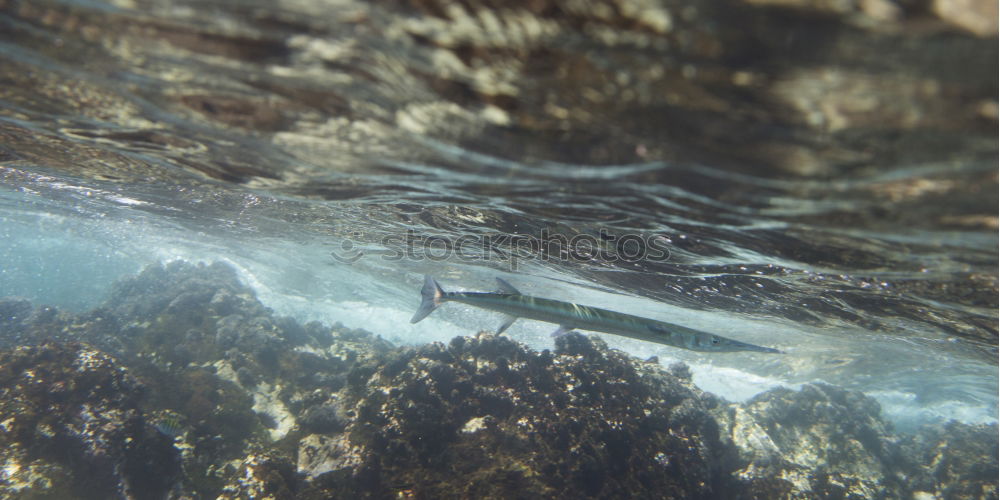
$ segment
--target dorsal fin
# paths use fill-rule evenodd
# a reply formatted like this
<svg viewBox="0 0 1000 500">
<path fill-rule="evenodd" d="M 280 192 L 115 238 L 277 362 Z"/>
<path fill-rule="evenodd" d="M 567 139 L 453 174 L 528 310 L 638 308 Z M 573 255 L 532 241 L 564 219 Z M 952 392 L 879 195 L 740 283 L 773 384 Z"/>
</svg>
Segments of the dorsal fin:
<svg viewBox="0 0 1000 500">
<path fill-rule="evenodd" d="M 510 284 L 497 276 L 496 280 L 499 288 L 499 293 L 519 295 L 522 294 L 515 288 Z"/>
</svg>

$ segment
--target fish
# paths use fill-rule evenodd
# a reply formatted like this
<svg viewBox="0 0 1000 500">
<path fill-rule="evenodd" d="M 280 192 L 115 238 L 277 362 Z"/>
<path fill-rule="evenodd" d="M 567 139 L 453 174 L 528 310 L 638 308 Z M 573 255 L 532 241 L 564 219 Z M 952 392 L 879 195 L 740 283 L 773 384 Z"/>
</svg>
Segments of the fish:
<svg viewBox="0 0 1000 500">
<path fill-rule="evenodd" d="M 181 436 L 185 431 L 184 425 L 181 423 L 180 419 L 172 415 L 168 415 L 159 419 L 154 423 L 154 428 L 161 433 L 173 439 Z"/>
<path fill-rule="evenodd" d="M 519 318 L 531 319 L 560 325 L 551 335 L 557 337 L 578 329 L 611 334 L 695 351 L 712 352 L 728 352 L 745 351 L 771 353 L 784 353 L 778 349 L 753 345 L 706 332 L 670 323 L 599 308 L 521 294 L 517 289 L 501 278 L 496 278 L 499 290 L 495 292 L 445 292 L 433 277 L 426 275 L 421 292 L 422 302 L 410 322 L 418 323 L 445 302 L 452 301 L 504 313 L 502 322 L 496 333 L 501 334 Z"/>
</svg>

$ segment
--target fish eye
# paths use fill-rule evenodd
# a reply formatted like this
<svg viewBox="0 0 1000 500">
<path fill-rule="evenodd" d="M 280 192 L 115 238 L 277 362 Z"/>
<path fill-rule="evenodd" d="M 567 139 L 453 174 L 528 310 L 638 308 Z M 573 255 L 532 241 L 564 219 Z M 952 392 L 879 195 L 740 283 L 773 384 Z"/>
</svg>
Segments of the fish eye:
<svg viewBox="0 0 1000 500">
<path fill-rule="evenodd" d="M 721 340 L 717 337 L 713 337 L 712 339 L 712 343 L 714 344 L 718 344 L 720 341 Z"/>
</svg>

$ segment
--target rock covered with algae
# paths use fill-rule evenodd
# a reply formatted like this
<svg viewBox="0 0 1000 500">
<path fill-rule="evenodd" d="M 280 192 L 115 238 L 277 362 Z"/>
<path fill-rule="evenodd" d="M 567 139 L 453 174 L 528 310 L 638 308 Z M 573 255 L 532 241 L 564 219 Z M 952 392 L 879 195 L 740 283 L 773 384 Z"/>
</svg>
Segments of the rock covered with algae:
<svg viewBox="0 0 1000 500">
<path fill-rule="evenodd" d="M 735 446 L 740 458 L 733 474 L 738 490 L 729 493 L 734 498 L 786 498 L 791 499 L 840 498 L 997 499 L 998 429 L 996 424 L 972 425 L 955 422 L 927 424 L 914 434 L 895 434 L 890 424 L 881 419 L 879 403 L 862 393 L 818 383 L 805 385 L 798 391 L 780 388 L 763 393 L 742 404 L 731 404 L 715 414 L 723 430 L 723 440 Z"/>
<path fill-rule="evenodd" d="M 743 491 L 751 497 L 768 498 L 899 498 L 905 496 L 906 488 L 898 439 L 892 435 L 888 424 L 881 420 L 878 402 L 862 394 L 823 384 L 806 384 L 798 391 L 780 388 L 761 394 L 744 404 L 730 405 L 719 420 L 726 423 L 727 436 L 740 453 L 742 465 L 734 472 L 742 484 Z"/>
<path fill-rule="evenodd" d="M 998 499 L 997 479 L 1000 474 L 998 467 L 997 451 L 1000 446 L 1000 435 L 996 424 L 988 425 L 972 425 L 954 422 L 935 425 L 926 425 L 915 434 L 904 438 L 903 445 L 913 473 L 911 479 L 915 498 L 924 499 L 937 498 L 960 499 Z"/>
<path fill-rule="evenodd" d="M 862 394 L 822 384 L 806 384 L 801 390 L 775 389 L 741 404 L 729 403 L 693 387 L 686 365 L 659 366 L 608 348 L 601 340 L 572 333 L 557 340 L 554 351 L 534 351 L 510 339 L 485 333 L 417 347 L 395 348 L 370 332 L 274 316 L 228 265 L 156 264 L 119 283 L 104 306 L 78 316 L 16 300 L 0 300 L 0 333 L 7 350 L 0 350 L 1 497 L 118 498 L 386 498 L 487 497 L 792 498 L 997 498 L 997 426 L 931 425 L 913 436 L 897 435 L 881 417 L 878 403 Z"/>
<path fill-rule="evenodd" d="M 716 485 L 726 479 L 718 465 L 728 450 L 719 443 L 717 426 L 708 411 L 718 400 L 694 388 L 688 378 L 662 375 L 662 371 L 574 333 L 557 340 L 555 352 L 533 352 L 506 338 L 481 333 L 473 338 L 458 337 L 446 346 L 439 343 L 395 352 L 376 363 L 358 365 L 349 375 L 343 403 L 354 416 L 341 439 L 302 441 L 299 454 L 307 456 L 306 471 L 338 477 L 337 483 L 315 478 L 329 487 L 332 495 L 361 490 L 377 497 L 412 493 L 420 497 L 606 497 L 628 492 L 655 492 L 666 497 L 710 497 Z"/>
<path fill-rule="evenodd" d="M 28 346 L 0 352 L 0 463 L 0 498 L 83 498 L 104 499 L 122 497 L 141 499 L 164 498 L 180 475 L 179 456 L 169 440 L 155 430 L 144 417 L 139 407 L 143 386 L 108 355 L 83 345 L 49 343 L 39 346 Z"/>
</svg>

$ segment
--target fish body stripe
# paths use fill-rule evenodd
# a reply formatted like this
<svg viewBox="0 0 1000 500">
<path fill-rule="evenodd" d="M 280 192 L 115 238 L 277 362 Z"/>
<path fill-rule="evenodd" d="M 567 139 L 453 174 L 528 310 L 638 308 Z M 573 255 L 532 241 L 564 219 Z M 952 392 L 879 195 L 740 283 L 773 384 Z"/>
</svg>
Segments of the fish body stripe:
<svg viewBox="0 0 1000 500">
<path fill-rule="evenodd" d="M 779 352 L 775 350 L 744 343 L 678 325 L 599 308 L 520 294 L 469 292 L 445 292 L 440 299 L 447 301 L 453 301 L 500 312 L 513 316 L 554 323 L 578 329 L 602 332 L 694 350 L 715 351 L 744 351 Z"/>
</svg>

